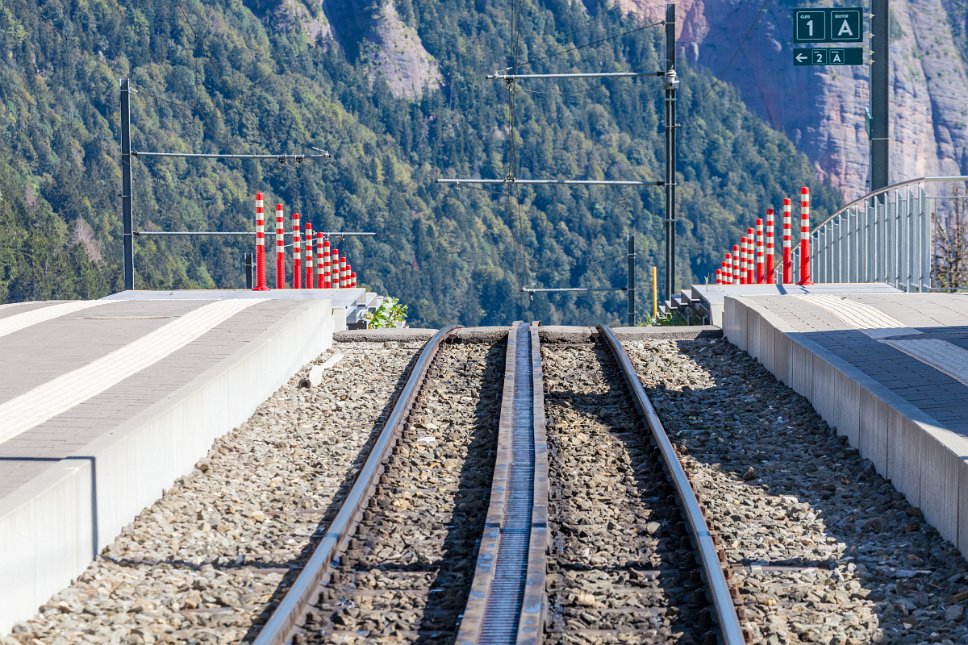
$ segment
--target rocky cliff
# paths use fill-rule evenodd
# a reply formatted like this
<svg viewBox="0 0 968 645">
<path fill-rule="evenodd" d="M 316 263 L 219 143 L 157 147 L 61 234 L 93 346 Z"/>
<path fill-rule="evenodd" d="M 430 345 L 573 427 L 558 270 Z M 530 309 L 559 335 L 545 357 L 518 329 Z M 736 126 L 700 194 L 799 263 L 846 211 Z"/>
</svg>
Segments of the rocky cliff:
<svg viewBox="0 0 968 645">
<path fill-rule="evenodd" d="M 369 73 L 371 80 L 381 79 L 386 82 L 392 94 L 398 98 L 418 99 L 424 92 L 438 90 L 442 79 L 436 62 L 424 47 L 415 29 L 402 19 L 393 0 L 283 0 L 274 3 L 270 0 L 262 13 L 272 13 L 276 25 L 284 29 L 302 31 L 309 42 L 325 46 L 335 38 L 354 62 L 361 64 Z"/>
<path fill-rule="evenodd" d="M 865 110 L 869 103 L 869 67 L 794 67 L 792 63 L 792 9 L 811 4 L 800 0 L 767 0 L 764 4 L 739 0 L 681 0 L 678 4 L 678 40 L 681 54 L 691 62 L 712 69 L 720 79 L 737 87 L 748 106 L 776 128 L 786 133 L 814 163 L 819 176 L 828 178 L 850 199 L 867 191 L 869 155 Z M 964 3 L 953 0 L 895 0 L 891 5 L 892 120 L 889 128 L 892 141 L 891 181 L 938 174 L 968 174 L 968 53 L 965 36 L 968 26 Z M 653 0 L 615 0 L 616 5 L 646 21 L 663 17 L 665 2 Z M 877 43 L 869 43 L 866 59 L 877 55 Z"/>
</svg>

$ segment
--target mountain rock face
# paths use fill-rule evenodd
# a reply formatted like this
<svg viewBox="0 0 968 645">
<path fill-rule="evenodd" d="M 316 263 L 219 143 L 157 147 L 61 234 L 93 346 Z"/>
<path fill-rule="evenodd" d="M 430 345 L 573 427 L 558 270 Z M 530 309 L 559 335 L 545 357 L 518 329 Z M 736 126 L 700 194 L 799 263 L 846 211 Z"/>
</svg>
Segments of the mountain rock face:
<svg viewBox="0 0 968 645">
<path fill-rule="evenodd" d="M 387 83 L 392 94 L 398 98 L 419 98 L 426 91 L 433 91 L 439 88 L 442 80 L 436 61 L 425 49 L 415 29 L 402 20 L 393 1 L 389 0 L 362 2 L 355 0 L 322 0 L 322 9 L 328 17 L 333 35 L 340 41 L 344 48 L 369 69 L 373 78 L 379 77 Z"/>
<path fill-rule="evenodd" d="M 690 61 L 706 67 L 739 90 L 747 105 L 778 130 L 784 131 L 813 162 L 820 178 L 827 178 L 850 199 L 868 192 L 869 151 L 865 111 L 869 104 L 869 66 L 794 67 L 792 59 L 792 12 L 795 7 L 811 4 L 792 0 L 768 0 L 765 5 L 739 0 L 682 0 L 677 6 L 679 53 Z M 968 174 L 968 55 L 964 37 L 966 16 L 963 5 L 949 0 L 897 0 L 891 3 L 891 182 L 927 175 Z M 614 0 L 617 6 L 647 22 L 663 18 L 665 3 L 652 0 Z M 877 56 L 878 44 L 869 40 L 865 60 Z"/>
<path fill-rule="evenodd" d="M 300 0 L 259 0 L 252 5 L 262 15 L 271 15 L 273 25 L 285 31 L 301 31 L 310 43 L 325 46 L 335 39 L 353 60 L 367 70 L 372 81 L 380 79 L 386 82 L 392 94 L 397 98 L 418 100 L 425 92 L 439 89 L 442 79 L 436 60 L 427 52 L 416 30 L 401 17 L 393 0 L 317 0 L 305 3 Z"/>
</svg>

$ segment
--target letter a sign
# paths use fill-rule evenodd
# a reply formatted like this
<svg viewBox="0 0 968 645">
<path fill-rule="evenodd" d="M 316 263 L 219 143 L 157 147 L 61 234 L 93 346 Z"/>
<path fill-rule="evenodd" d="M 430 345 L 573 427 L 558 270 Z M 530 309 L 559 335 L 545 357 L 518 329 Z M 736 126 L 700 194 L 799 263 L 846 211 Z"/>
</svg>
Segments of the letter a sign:
<svg viewBox="0 0 968 645">
<path fill-rule="evenodd" d="M 863 42 L 863 10 L 859 8 L 845 8 L 841 9 L 820 8 L 816 9 L 798 9 L 794 11 L 794 42 L 802 43 Z"/>
<path fill-rule="evenodd" d="M 834 10 L 830 12 L 831 18 L 831 28 L 830 32 L 831 36 L 831 42 L 861 42 L 863 34 L 861 28 L 861 11 L 858 9 L 847 9 L 845 10 Z"/>
</svg>

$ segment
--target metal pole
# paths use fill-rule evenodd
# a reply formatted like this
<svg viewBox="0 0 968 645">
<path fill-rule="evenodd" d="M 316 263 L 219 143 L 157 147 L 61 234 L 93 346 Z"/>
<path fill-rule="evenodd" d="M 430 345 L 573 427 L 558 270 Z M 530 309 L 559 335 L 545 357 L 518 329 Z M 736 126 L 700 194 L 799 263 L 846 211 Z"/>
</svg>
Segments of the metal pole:
<svg viewBox="0 0 968 645">
<path fill-rule="evenodd" d="M 666 31 L 665 122 L 666 164 L 665 183 L 666 233 L 666 298 L 671 299 L 675 288 L 676 187 L 676 96 L 678 81 L 676 72 L 675 29 L 675 4 L 667 3 L 666 8 L 666 17 L 665 21 Z"/>
<path fill-rule="evenodd" d="M 244 254 L 244 261 L 246 285 L 246 290 L 251 290 L 253 287 L 253 275 L 254 271 L 253 254 L 248 252 Z"/>
<path fill-rule="evenodd" d="M 658 315 L 658 286 L 657 269 L 654 265 L 651 267 L 652 287 L 652 311 L 653 323 L 654 325 Z"/>
<path fill-rule="evenodd" d="M 132 187 L 131 168 L 130 109 L 129 98 L 129 82 L 127 78 L 121 78 L 120 85 L 121 133 L 122 201 L 124 290 L 134 290 L 133 274 L 134 272 L 133 253 Z"/>
<path fill-rule="evenodd" d="M 631 327 L 635 325 L 636 321 L 635 312 L 635 254 L 634 235 L 630 233 L 627 239 L 627 258 L 628 262 L 627 281 L 627 325 Z"/>
<path fill-rule="evenodd" d="M 889 26 L 889 0 L 871 0 L 872 54 L 871 79 L 871 113 L 872 117 L 871 138 L 871 192 L 875 191 L 888 185 L 889 181 Z"/>
</svg>

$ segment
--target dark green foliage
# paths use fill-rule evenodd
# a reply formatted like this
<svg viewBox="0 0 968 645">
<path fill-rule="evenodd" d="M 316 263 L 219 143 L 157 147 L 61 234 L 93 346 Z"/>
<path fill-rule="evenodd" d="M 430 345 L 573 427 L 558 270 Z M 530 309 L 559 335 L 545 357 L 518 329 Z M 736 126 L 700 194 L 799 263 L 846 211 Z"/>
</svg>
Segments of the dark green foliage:
<svg viewBox="0 0 968 645">
<path fill-rule="evenodd" d="M 414 101 L 395 99 L 385 81 L 369 73 L 359 45 L 368 35 L 365 26 L 340 25 L 338 42 L 311 43 L 294 19 L 280 19 L 276 0 L 132 0 L 126 3 L 8 0 L 0 6 L 0 190 L 0 264 L 0 300 L 103 295 L 121 287 L 118 79 L 129 76 L 135 89 L 132 118 L 134 149 L 221 152 L 309 152 L 311 144 L 333 151 L 334 161 L 291 164 L 140 159 L 135 162 L 135 229 L 243 230 L 252 226 L 252 193 L 265 191 L 268 210 L 278 200 L 326 230 L 376 230 L 378 238 L 339 240 L 365 286 L 407 302 L 411 324 L 498 324 L 520 317 L 575 324 L 624 319 L 624 294 L 538 295 L 531 303 L 520 294 L 520 286 L 624 286 L 624 236 L 636 231 L 642 275 L 662 257 L 662 193 L 655 188 L 520 189 L 511 203 L 504 192 L 437 186 L 439 176 L 503 177 L 508 169 L 506 87 L 483 76 L 507 66 L 511 48 L 509 2 L 397 0 L 397 11 L 440 65 L 444 86 Z M 811 183 L 817 216 L 835 206 L 839 196 L 815 183 L 809 164 L 789 141 L 746 111 L 736 93 L 701 70 L 682 69 L 679 257 L 681 283 L 707 279 L 728 247 L 763 208 Z M 637 80 L 526 82 L 516 94 L 517 177 L 662 178 L 662 84 L 652 77 Z M 659 70 L 660 30 L 648 29 L 549 59 L 544 57 L 633 28 L 635 24 L 597 2 L 524 2 L 519 53 L 532 70 Z M 137 288 L 242 287 L 242 256 L 249 242 L 223 239 L 140 238 L 136 243 Z M 335 25 L 360 3 L 325 2 L 326 18 Z M 104 259 L 75 241 L 86 227 L 92 229 Z"/>
</svg>

